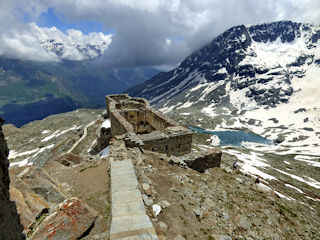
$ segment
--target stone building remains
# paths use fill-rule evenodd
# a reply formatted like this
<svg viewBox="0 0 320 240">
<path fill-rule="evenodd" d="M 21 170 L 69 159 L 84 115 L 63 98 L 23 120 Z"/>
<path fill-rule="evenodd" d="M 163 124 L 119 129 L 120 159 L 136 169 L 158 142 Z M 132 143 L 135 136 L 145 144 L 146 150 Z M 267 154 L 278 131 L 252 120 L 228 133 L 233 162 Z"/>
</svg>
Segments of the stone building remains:
<svg viewBox="0 0 320 240">
<path fill-rule="evenodd" d="M 178 123 L 159 112 L 151 108 L 148 101 L 142 98 L 135 98 L 131 97 L 126 94 L 120 94 L 118 95 L 110 95 L 106 96 L 106 102 L 108 114 L 111 122 L 111 133 L 112 137 L 123 136 L 127 147 L 138 147 L 142 149 L 163 153 L 170 155 L 180 156 L 191 152 L 192 140 L 192 131 L 178 124 Z"/>
</svg>

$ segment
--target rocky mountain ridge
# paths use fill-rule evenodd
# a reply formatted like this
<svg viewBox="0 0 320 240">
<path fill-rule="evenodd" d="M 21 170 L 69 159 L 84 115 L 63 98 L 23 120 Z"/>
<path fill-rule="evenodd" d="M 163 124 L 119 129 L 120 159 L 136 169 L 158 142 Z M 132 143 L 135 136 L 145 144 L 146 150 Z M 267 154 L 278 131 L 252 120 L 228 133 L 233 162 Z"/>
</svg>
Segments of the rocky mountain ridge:
<svg viewBox="0 0 320 240">
<path fill-rule="evenodd" d="M 282 21 L 265 24 L 233 27 L 215 38 L 212 42 L 189 56 L 175 69 L 166 73 L 160 73 L 142 85 L 127 90 L 130 94 L 147 98 L 162 111 L 173 115 L 192 125 L 201 127 L 213 131 L 242 130 L 260 135 L 269 140 L 273 141 L 274 145 L 260 145 L 256 143 L 248 143 L 244 140 L 241 145 L 251 151 L 260 148 L 261 155 L 267 152 L 279 155 L 296 154 L 297 159 L 303 158 L 316 159 L 320 156 L 319 147 L 320 131 L 320 107 L 318 99 L 320 92 L 318 87 L 320 70 L 320 27 L 315 25 L 299 23 L 288 21 Z"/>
<path fill-rule="evenodd" d="M 289 21 L 281 21 L 265 24 L 246 26 L 242 25 L 231 28 L 218 36 L 210 43 L 188 57 L 176 68 L 166 73 L 161 73 L 141 85 L 128 90 L 131 95 L 140 96 L 150 99 L 152 103 L 160 107 L 168 107 L 175 109 L 199 105 L 210 105 L 210 104 L 227 106 L 233 109 L 253 109 L 259 106 L 266 107 L 274 107 L 279 104 L 288 102 L 291 96 L 300 89 L 296 88 L 297 83 L 306 82 L 310 75 L 315 76 L 315 72 L 320 71 L 320 27 L 309 24 L 298 23 Z"/>
</svg>

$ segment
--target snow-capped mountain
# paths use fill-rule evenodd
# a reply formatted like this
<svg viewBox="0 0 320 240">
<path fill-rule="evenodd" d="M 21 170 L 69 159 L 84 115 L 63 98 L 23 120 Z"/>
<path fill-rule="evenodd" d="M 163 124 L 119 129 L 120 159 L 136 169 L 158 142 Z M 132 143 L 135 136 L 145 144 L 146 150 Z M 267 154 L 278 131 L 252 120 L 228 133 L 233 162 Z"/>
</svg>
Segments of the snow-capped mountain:
<svg viewBox="0 0 320 240">
<path fill-rule="evenodd" d="M 196 125 L 203 128 L 219 130 L 240 129 L 254 133 L 273 141 L 274 145 L 242 144 L 249 151 L 255 151 L 259 148 L 259 154 L 272 153 L 279 155 L 291 154 L 295 155 L 314 156 L 318 159 L 320 155 L 319 141 L 320 137 L 320 105 L 319 101 L 320 91 L 320 27 L 315 25 L 299 23 L 288 21 L 282 21 L 267 24 L 233 27 L 217 37 L 210 43 L 186 58 L 177 68 L 165 73 L 160 73 L 142 85 L 129 89 L 131 95 L 149 98 L 152 104 L 164 112 L 187 120 L 190 125 Z"/>
<path fill-rule="evenodd" d="M 108 46 L 107 42 L 103 42 L 96 44 L 89 43 L 83 44 L 79 44 L 76 42 L 72 42 L 68 43 L 56 40 L 57 39 L 49 39 L 45 40 L 41 40 L 41 46 L 46 50 L 50 52 L 50 51 L 54 53 L 59 57 L 62 59 L 73 60 L 81 60 L 92 59 L 101 56 L 105 50 Z"/>
<path fill-rule="evenodd" d="M 293 95 L 297 95 L 304 91 L 308 94 L 307 88 L 319 83 L 315 77 L 320 73 L 320 27 L 309 24 L 298 23 L 289 21 L 282 21 L 266 24 L 247 26 L 242 25 L 233 27 L 215 38 L 212 42 L 190 55 L 175 69 L 166 73 L 160 73 L 142 85 L 129 90 L 130 94 L 148 98 L 155 105 L 172 109 L 179 109 L 199 105 L 212 106 L 222 105 L 237 109 L 248 110 L 260 107 L 274 107 L 282 103 L 287 103 Z M 320 95 L 311 91 L 312 94 Z"/>
<path fill-rule="evenodd" d="M 102 33 L 89 33 L 88 35 L 84 34 L 80 31 L 72 29 L 69 30 L 65 33 L 54 27 L 48 28 L 41 28 L 34 24 L 31 24 L 31 28 L 39 40 L 40 44 L 47 52 L 56 56 L 61 60 L 86 60 L 95 58 L 101 56 L 111 43 L 112 39 L 112 35 L 106 35 Z"/>
</svg>

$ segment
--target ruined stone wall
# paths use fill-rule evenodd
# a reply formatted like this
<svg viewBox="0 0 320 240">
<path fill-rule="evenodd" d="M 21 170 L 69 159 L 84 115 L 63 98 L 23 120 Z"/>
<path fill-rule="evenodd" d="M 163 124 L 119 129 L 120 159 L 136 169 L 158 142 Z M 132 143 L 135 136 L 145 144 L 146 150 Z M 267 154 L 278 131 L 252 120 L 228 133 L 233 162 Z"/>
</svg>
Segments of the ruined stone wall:
<svg viewBox="0 0 320 240">
<path fill-rule="evenodd" d="M 121 116 L 118 112 L 113 112 L 111 111 L 109 115 L 110 117 L 111 126 L 111 130 L 112 136 L 115 136 L 124 134 L 128 132 L 134 132 L 134 130 L 132 126 L 127 122 L 125 118 Z"/>
<path fill-rule="evenodd" d="M 118 101 L 124 100 L 129 98 L 127 94 L 123 94 L 121 95 L 111 95 L 106 97 L 107 109 L 108 111 L 111 124 L 111 130 L 112 136 L 120 135 L 124 134 L 128 132 L 134 132 L 133 126 L 128 122 L 127 121 L 125 117 L 121 115 L 119 109 L 118 111 L 117 106 L 119 103 Z"/>
<path fill-rule="evenodd" d="M 190 152 L 192 143 L 192 132 L 185 128 L 179 126 L 179 124 L 161 113 L 151 108 L 146 100 L 141 98 L 132 98 L 127 95 L 111 95 L 106 97 L 108 106 L 107 107 L 109 112 L 111 123 L 111 130 L 113 136 L 129 133 L 134 134 L 138 134 L 134 137 L 135 141 L 129 137 L 127 144 L 132 145 L 137 144 L 143 148 L 152 151 L 164 153 L 171 155 L 182 155 Z"/>
<path fill-rule="evenodd" d="M 108 113 L 111 113 L 109 112 L 115 109 L 109 109 L 111 108 L 115 108 L 115 104 L 111 104 L 114 103 L 115 103 L 121 100 L 124 100 L 129 98 L 130 97 L 126 94 L 121 94 L 117 95 L 112 95 L 106 96 L 106 105 Z"/>
<path fill-rule="evenodd" d="M 108 98 L 113 100 L 117 102 L 118 102 L 122 100 L 129 99 L 129 98 L 128 94 L 117 94 L 113 95 L 108 95 L 107 98 L 108 100 Z"/>
<path fill-rule="evenodd" d="M 189 135 L 175 136 L 174 136 L 148 140 L 143 141 L 144 143 L 143 149 L 151 151 L 158 152 L 166 154 L 170 156 L 171 155 L 180 156 L 191 152 L 192 138 L 192 134 Z"/>
<path fill-rule="evenodd" d="M 121 111 L 120 113 L 132 126 L 134 130 L 134 132 L 137 132 L 137 128 L 139 120 L 139 110 L 135 109 L 137 110 L 133 110 Z"/>
<path fill-rule="evenodd" d="M 123 118 L 125 118 L 133 127 L 135 132 L 138 133 L 139 131 L 139 127 L 143 129 L 146 125 L 150 125 L 152 128 L 150 129 L 162 130 L 170 126 L 179 126 L 176 122 L 168 118 L 159 112 L 152 109 L 147 101 L 141 98 L 131 98 L 127 95 L 111 95 L 106 97 L 107 108 L 108 112 L 119 112 Z M 123 121 L 118 121 L 118 123 L 123 123 Z M 126 99 L 128 101 L 122 101 Z"/>
<path fill-rule="evenodd" d="M 168 152 L 169 146 L 169 139 L 167 138 L 164 138 L 160 139 L 155 139 L 144 141 L 143 149 L 155 152 L 164 153 L 169 155 L 169 150 Z"/>
<path fill-rule="evenodd" d="M 146 118 L 148 123 L 154 128 L 158 130 L 162 130 L 168 127 L 173 126 L 178 126 L 178 124 L 174 121 L 168 118 L 159 112 L 149 108 L 146 112 Z"/>
<path fill-rule="evenodd" d="M 148 133 L 157 129 L 151 126 L 147 120 L 146 114 L 146 110 L 142 110 L 134 109 L 135 110 L 131 110 L 121 111 L 120 114 L 131 124 L 133 128 L 135 133 L 139 134 Z"/>
<path fill-rule="evenodd" d="M 189 135 L 184 135 L 172 137 L 169 138 L 169 150 L 168 150 L 170 155 L 183 155 L 191 152 L 192 142 L 192 134 L 187 134 Z"/>
<path fill-rule="evenodd" d="M 123 102 L 119 103 L 119 110 L 130 109 L 141 109 L 141 110 L 146 108 L 146 107 L 145 103 L 135 101 L 131 100 L 131 101 L 130 100 Z"/>
<path fill-rule="evenodd" d="M 156 130 L 147 120 L 147 110 L 143 110 L 143 111 L 138 112 L 137 117 L 137 130 L 136 132 L 140 134 L 147 133 L 149 133 L 155 130 Z"/>
<path fill-rule="evenodd" d="M 9 151 L 2 130 L 2 125 L 4 121 L 0 117 L 0 239 L 7 240 L 15 240 L 26 239 L 22 233 L 24 227 L 21 225 L 19 216 L 17 212 L 16 206 L 14 202 L 10 201 L 9 188 L 10 181 L 8 169 L 9 165 L 8 156 Z"/>
</svg>

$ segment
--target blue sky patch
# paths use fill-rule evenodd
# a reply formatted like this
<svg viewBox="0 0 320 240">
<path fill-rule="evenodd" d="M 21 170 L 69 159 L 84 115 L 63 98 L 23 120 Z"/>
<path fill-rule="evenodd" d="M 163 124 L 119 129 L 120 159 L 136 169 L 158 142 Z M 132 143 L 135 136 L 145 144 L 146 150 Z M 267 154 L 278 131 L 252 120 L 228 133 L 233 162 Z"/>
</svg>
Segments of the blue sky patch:
<svg viewBox="0 0 320 240">
<path fill-rule="evenodd" d="M 70 21 L 66 19 L 61 15 L 56 14 L 56 13 L 53 8 L 49 8 L 46 12 L 42 13 L 40 17 L 38 18 L 36 22 L 39 27 L 55 27 L 60 30 L 64 32 L 65 32 L 69 29 L 74 29 L 82 31 L 85 35 L 91 32 L 102 32 L 106 34 L 114 33 L 114 31 L 105 31 L 105 28 L 104 28 L 102 23 L 95 21 L 88 21 L 70 22 Z"/>
</svg>

